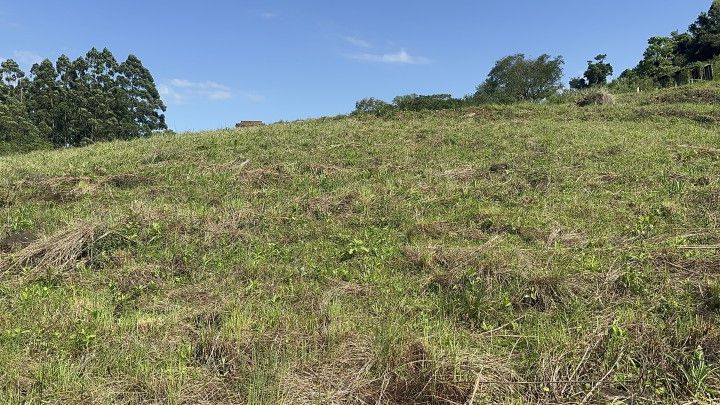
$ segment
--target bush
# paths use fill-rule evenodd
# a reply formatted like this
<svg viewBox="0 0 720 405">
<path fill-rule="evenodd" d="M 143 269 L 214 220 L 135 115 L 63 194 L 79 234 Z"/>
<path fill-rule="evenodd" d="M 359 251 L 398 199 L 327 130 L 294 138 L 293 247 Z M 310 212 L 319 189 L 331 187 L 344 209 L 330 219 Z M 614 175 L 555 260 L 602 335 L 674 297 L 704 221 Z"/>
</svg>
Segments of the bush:
<svg viewBox="0 0 720 405">
<path fill-rule="evenodd" d="M 386 117 L 391 115 L 394 111 L 394 107 L 390 104 L 382 100 L 377 99 L 373 98 L 366 98 L 356 102 L 356 108 L 351 115 L 371 114 L 380 117 Z"/>
<path fill-rule="evenodd" d="M 583 107 L 593 105 L 613 105 L 615 102 L 615 97 L 606 90 L 604 89 L 598 89 L 585 92 L 576 102 L 576 105 Z"/>
<path fill-rule="evenodd" d="M 399 96 L 394 98 L 393 102 L 397 109 L 401 111 L 412 111 L 435 110 L 440 110 L 456 108 L 462 104 L 462 100 L 456 99 L 448 94 L 420 95 L 413 94 Z"/>
</svg>

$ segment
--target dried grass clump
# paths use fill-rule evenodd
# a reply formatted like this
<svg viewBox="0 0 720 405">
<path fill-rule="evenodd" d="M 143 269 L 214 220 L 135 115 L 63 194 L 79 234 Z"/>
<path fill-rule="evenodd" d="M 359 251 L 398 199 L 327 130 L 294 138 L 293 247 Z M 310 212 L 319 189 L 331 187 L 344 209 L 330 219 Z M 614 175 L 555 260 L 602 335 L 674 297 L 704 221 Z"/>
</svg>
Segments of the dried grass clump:
<svg viewBox="0 0 720 405">
<path fill-rule="evenodd" d="M 409 265 L 414 269 L 420 271 L 441 268 L 447 270 L 464 269 L 470 267 L 477 268 L 484 267 L 489 259 L 487 254 L 500 238 L 496 235 L 487 240 L 483 245 L 470 247 L 438 246 L 431 245 L 426 247 L 405 246 L 401 251 L 402 256 Z"/>
<path fill-rule="evenodd" d="M 26 267 L 30 269 L 30 276 L 39 272 L 53 269 L 58 270 L 64 270 L 74 266 L 79 260 L 92 257 L 94 244 L 108 235 L 104 225 L 95 223 L 83 223 L 65 229 L 51 236 L 35 241 L 18 252 L 0 262 L 0 274 L 8 272 L 19 267 Z"/>
<path fill-rule="evenodd" d="M 465 166 L 467 167 L 461 167 L 445 171 L 439 174 L 440 177 L 451 178 L 457 180 L 463 181 L 467 181 L 475 179 L 478 175 L 477 169 L 471 167 Z"/>
<path fill-rule="evenodd" d="M 63 203 L 75 201 L 87 196 L 97 195 L 105 186 L 112 186 L 121 189 L 129 189 L 153 183 L 149 177 L 130 173 L 98 177 L 76 176 L 41 176 L 29 181 L 28 188 L 32 190 L 32 198 L 50 202 Z"/>
<path fill-rule="evenodd" d="M 329 356 L 322 359 L 318 358 L 318 364 L 300 365 L 291 368 L 282 378 L 283 395 L 292 403 L 298 404 L 339 403 L 362 403 L 362 394 L 367 386 L 372 384 L 375 380 L 372 370 L 375 365 L 375 358 L 371 348 L 365 343 L 352 340 L 346 340 Z"/>
<path fill-rule="evenodd" d="M 214 374 L 226 378 L 236 378 L 243 369 L 252 366 L 252 359 L 250 348 L 237 342 L 212 334 L 207 336 L 201 336 L 194 345 L 192 352 L 192 358 L 196 365 L 206 368 Z"/>
<path fill-rule="evenodd" d="M 517 380 L 515 373 L 507 367 L 507 360 L 486 355 L 465 354 L 459 363 L 449 358 L 436 359 L 423 343 L 416 342 L 409 345 L 386 365 L 380 365 L 370 347 L 355 341 L 347 341 L 323 361 L 314 364 L 291 368 L 282 381 L 284 396 L 296 404 L 339 403 L 394 404 L 487 403 L 493 399 L 517 395 L 518 386 L 511 383 Z"/>
<path fill-rule="evenodd" d="M 604 89 L 600 89 L 598 90 L 592 90 L 582 95 L 576 102 L 576 106 L 584 107 L 594 105 L 614 105 L 616 100 L 614 96 Z"/>
<path fill-rule="evenodd" d="M 290 179 L 290 175 L 284 171 L 285 170 L 279 167 L 277 168 L 261 168 L 249 170 L 243 170 L 239 175 L 239 182 L 248 183 L 255 187 L 263 187 L 282 183 Z"/>
<path fill-rule="evenodd" d="M 343 166 L 338 165 L 326 164 L 310 164 L 306 167 L 308 171 L 318 176 L 323 175 L 328 176 L 346 173 L 351 170 Z"/>
<path fill-rule="evenodd" d="M 651 99 L 651 103 L 667 103 L 671 104 L 676 103 L 688 103 L 707 104 L 720 103 L 720 92 L 713 88 L 700 88 L 682 87 L 684 88 L 674 89 L 669 91 L 665 91 Z"/>
</svg>

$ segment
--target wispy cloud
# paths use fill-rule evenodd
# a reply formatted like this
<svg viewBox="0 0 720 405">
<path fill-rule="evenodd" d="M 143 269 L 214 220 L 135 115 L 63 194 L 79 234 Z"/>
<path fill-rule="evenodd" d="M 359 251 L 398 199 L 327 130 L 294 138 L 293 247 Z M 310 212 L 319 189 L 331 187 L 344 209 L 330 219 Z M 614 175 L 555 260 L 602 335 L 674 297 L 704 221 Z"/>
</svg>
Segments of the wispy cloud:
<svg viewBox="0 0 720 405">
<path fill-rule="evenodd" d="M 427 58 L 410 55 L 405 49 L 402 49 L 395 53 L 378 54 L 370 53 L 349 54 L 349 58 L 366 62 L 396 64 L 426 64 L 431 62 L 431 60 Z"/>
<path fill-rule="evenodd" d="M 13 17 L 2 11 L 0 11 L 0 27 L 10 28 L 13 29 L 17 29 L 22 27 L 22 25 L 16 21 Z"/>
<path fill-rule="evenodd" d="M 265 101 L 265 96 L 251 91 L 241 91 L 235 92 L 228 86 L 212 81 L 207 81 L 197 82 L 184 79 L 173 79 L 168 82 L 162 84 L 158 86 L 158 91 L 167 101 L 180 104 L 199 99 L 203 100 L 218 101 L 228 100 L 237 96 L 243 100 L 254 103 L 259 103 Z"/>
<path fill-rule="evenodd" d="M 181 103 L 185 100 L 184 96 L 169 85 L 162 84 L 158 86 L 158 90 L 162 98 L 164 98 L 166 102 L 170 101 L 174 103 Z"/>
<path fill-rule="evenodd" d="M 11 59 L 16 61 L 20 66 L 30 68 L 33 64 L 41 62 L 44 58 L 35 52 L 34 51 L 20 50 L 15 50 L 10 57 L 0 57 L 0 61 L 3 61 L 7 59 Z"/>
<path fill-rule="evenodd" d="M 240 92 L 240 96 L 247 101 L 254 103 L 260 103 L 266 101 L 266 97 L 256 92 L 250 91 Z"/>
<path fill-rule="evenodd" d="M 278 15 L 278 14 L 274 12 L 263 12 L 259 15 L 263 18 L 266 19 L 273 19 L 279 16 Z"/>
<path fill-rule="evenodd" d="M 352 45 L 358 47 L 364 48 L 368 49 L 373 47 L 372 46 L 368 41 L 355 37 L 349 36 L 343 36 L 342 38 L 347 42 Z"/>
<path fill-rule="evenodd" d="M 232 93 L 229 87 L 213 81 L 194 82 L 186 79 L 173 79 L 158 86 L 159 93 L 167 100 L 176 103 L 183 103 L 195 99 L 201 99 L 217 101 L 226 100 L 232 97 Z"/>
<path fill-rule="evenodd" d="M 36 63 L 42 62 L 44 58 L 38 54 L 32 51 L 13 51 L 13 59 L 20 64 L 25 65 L 32 65 Z"/>
</svg>

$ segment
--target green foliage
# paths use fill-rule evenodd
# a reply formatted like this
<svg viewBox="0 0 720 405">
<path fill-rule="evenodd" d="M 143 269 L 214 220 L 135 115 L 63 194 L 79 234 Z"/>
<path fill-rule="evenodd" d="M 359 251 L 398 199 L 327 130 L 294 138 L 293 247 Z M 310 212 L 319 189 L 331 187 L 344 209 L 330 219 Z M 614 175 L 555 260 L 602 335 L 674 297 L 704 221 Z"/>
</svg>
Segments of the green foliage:
<svg viewBox="0 0 720 405">
<path fill-rule="evenodd" d="M 655 83 L 651 78 L 638 74 L 636 70 L 632 69 L 628 69 L 623 71 L 620 76 L 609 84 L 609 88 L 615 92 L 619 93 L 634 92 L 639 91 L 637 90 L 646 91 L 655 88 Z"/>
<path fill-rule="evenodd" d="M 703 67 L 720 55 L 720 2 L 714 0 L 708 12 L 700 14 L 694 23 L 689 26 L 688 32 L 681 33 L 676 31 L 669 36 L 656 36 L 649 39 L 647 48 L 640 63 L 632 70 L 633 75 L 627 74 L 622 75 L 618 80 L 624 82 L 617 87 L 630 87 L 649 78 L 655 87 L 665 87 L 688 83 L 692 78 L 691 72 L 694 68 Z M 636 88 L 643 87 L 637 84 Z M 717 65 L 714 70 L 718 72 Z"/>
<path fill-rule="evenodd" d="M 589 87 L 602 86 L 607 85 L 607 78 L 613 74 L 613 67 L 605 61 L 608 55 L 600 54 L 595 57 L 594 60 L 588 61 L 588 67 L 584 74 L 584 78 L 573 78 L 570 82 L 570 87 L 577 90 Z"/>
<path fill-rule="evenodd" d="M 580 90 L 585 88 L 588 87 L 587 81 L 586 81 L 584 77 L 575 77 L 570 80 L 569 84 L 570 88 L 576 90 Z"/>
<path fill-rule="evenodd" d="M 675 84 L 679 74 L 686 62 L 686 57 L 679 52 L 679 46 L 686 42 L 686 37 L 675 32 L 669 37 L 653 37 L 648 40 L 648 46 L 641 61 L 635 69 L 636 73 L 640 76 L 651 78 L 657 87 L 667 87 Z"/>
<path fill-rule="evenodd" d="M 464 104 L 463 100 L 457 99 L 448 94 L 422 95 L 410 94 L 394 97 L 392 105 L 386 102 L 375 98 L 369 98 L 363 99 L 357 102 L 353 115 L 370 114 L 380 117 L 389 117 L 396 111 L 413 111 L 440 110 L 457 108 Z"/>
<path fill-rule="evenodd" d="M 40 136 L 40 132 L 30 119 L 24 106 L 17 100 L 13 98 L 8 98 L 0 102 L 0 154 L 4 154 L 18 152 L 26 152 L 34 149 L 38 149 L 49 146 Z"/>
<path fill-rule="evenodd" d="M 485 82 L 478 86 L 474 99 L 478 102 L 508 103 L 522 101 L 537 101 L 545 99 L 558 92 L 562 87 L 561 81 L 563 61 L 562 57 L 551 58 L 551 56 L 546 54 L 540 56 L 536 59 L 526 58 L 524 54 L 515 54 L 504 58 L 498 61 L 490 72 Z"/>
<path fill-rule="evenodd" d="M 163 114 L 165 107 L 150 73 L 135 56 L 130 55 L 125 62 L 118 63 L 108 49 L 100 51 L 94 48 L 84 56 L 72 61 L 65 55 L 60 56 L 56 63 L 46 60 L 32 66 L 30 78 L 26 78 L 18 64 L 11 60 L 4 61 L 0 67 L 0 77 L 2 81 L 0 92 L 5 107 L 0 119 L 5 132 L 5 150 L 26 150 L 42 144 L 51 144 L 55 146 L 77 146 L 102 141 L 148 136 L 155 131 L 167 129 Z M 18 131 L 26 133 L 21 137 Z M 42 142 L 37 142 L 38 135 Z"/>
<path fill-rule="evenodd" d="M 386 117 L 391 115 L 394 110 L 393 106 L 385 101 L 374 98 L 366 98 L 357 102 L 355 109 L 352 114 L 354 115 L 367 114 L 371 114 L 380 117 Z"/>
<path fill-rule="evenodd" d="M 399 96 L 394 99 L 393 103 L 398 110 L 405 111 L 441 110 L 455 108 L 461 105 L 461 100 L 453 98 L 450 94 L 420 95 L 413 94 L 408 94 L 410 95 Z"/>
<path fill-rule="evenodd" d="M 689 33 L 693 36 L 688 47 L 688 56 L 691 61 L 706 61 L 712 59 L 720 54 L 720 2 L 714 0 L 708 12 L 701 14 L 697 19 L 689 28 Z"/>
</svg>

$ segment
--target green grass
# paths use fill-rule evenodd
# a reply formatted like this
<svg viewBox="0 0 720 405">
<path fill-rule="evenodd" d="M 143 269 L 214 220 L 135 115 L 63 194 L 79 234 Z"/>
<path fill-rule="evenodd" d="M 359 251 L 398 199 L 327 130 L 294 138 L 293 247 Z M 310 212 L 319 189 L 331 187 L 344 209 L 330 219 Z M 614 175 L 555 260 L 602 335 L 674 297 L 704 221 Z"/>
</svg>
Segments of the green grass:
<svg viewBox="0 0 720 405">
<path fill-rule="evenodd" d="M 452 403 L 592 403 L 711 402 L 720 398 L 720 160 L 718 122 L 720 107 L 693 97 L 671 97 L 682 89 L 644 95 L 623 95 L 615 106 L 580 108 L 573 105 L 522 105 L 403 115 L 391 119 L 349 118 L 323 119 L 240 130 L 223 130 L 0 157 L 0 250 L 0 398 L 2 403 Z"/>
</svg>

